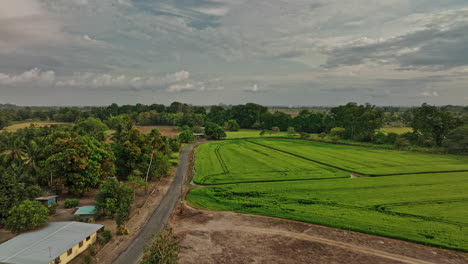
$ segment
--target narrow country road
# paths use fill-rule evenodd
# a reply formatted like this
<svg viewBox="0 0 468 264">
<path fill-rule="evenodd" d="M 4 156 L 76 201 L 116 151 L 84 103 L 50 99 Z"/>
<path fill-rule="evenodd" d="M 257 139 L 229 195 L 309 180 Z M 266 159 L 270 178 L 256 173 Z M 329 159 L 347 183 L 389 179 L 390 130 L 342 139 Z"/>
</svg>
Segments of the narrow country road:
<svg viewBox="0 0 468 264">
<path fill-rule="evenodd" d="M 195 144 L 191 144 L 183 149 L 181 153 L 175 177 L 165 196 L 163 198 L 161 202 L 136 238 L 134 240 L 128 247 L 113 263 L 116 264 L 137 264 L 142 258 L 144 253 L 144 249 L 154 233 L 160 231 L 166 224 L 181 196 L 183 183 L 189 166 L 189 155 L 192 148 Z"/>
</svg>

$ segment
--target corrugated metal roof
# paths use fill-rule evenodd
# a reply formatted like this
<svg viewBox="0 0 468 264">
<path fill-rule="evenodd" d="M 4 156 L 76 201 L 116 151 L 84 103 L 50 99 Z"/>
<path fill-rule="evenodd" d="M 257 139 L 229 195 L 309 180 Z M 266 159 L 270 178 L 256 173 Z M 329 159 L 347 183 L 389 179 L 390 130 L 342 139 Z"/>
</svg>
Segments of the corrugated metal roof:
<svg viewBox="0 0 468 264">
<path fill-rule="evenodd" d="M 104 225 L 94 224 L 90 224 L 78 222 L 50 222 L 46 227 L 38 231 L 22 234 L 1 244 L 0 245 L 0 263 L 23 264 L 46 264 L 54 260 L 61 255 L 87 237 L 102 228 Z"/>
<path fill-rule="evenodd" d="M 91 215 L 96 213 L 96 209 L 95 206 L 81 206 L 83 207 L 78 207 L 74 215 Z"/>
<path fill-rule="evenodd" d="M 53 196 L 39 197 L 34 200 L 49 200 L 53 198 L 55 198 L 58 196 L 56 195 L 51 195 Z"/>
</svg>

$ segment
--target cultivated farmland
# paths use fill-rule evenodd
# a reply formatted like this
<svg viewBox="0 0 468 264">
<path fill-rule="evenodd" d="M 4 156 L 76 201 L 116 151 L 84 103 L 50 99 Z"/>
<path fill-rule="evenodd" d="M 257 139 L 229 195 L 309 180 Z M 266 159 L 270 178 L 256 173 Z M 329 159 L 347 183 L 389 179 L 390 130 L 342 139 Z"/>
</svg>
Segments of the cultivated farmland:
<svg viewBox="0 0 468 264">
<path fill-rule="evenodd" d="M 299 140 L 281 139 L 253 139 L 249 141 L 257 144 L 303 157 L 315 161 L 320 162 L 346 170 L 370 176 L 379 176 L 401 174 L 443 172 L 468 171 L 468 156 L 462 156 L 422 153 L 405 151 L 387 150 L 345 145 L 339 145 Z"/>
<path fill-rule="evenodd" d="M 312 179 L 318 179 L 342 177 L 342 178 L 351 177 L 348 173 L 315 163 L 273 150 L 245 141 L 234 140 L 236 141 L 224 141 L 201 145 L 196 152 L 197 161 L 195 166 L 196 174 L 194 182 L 198 184 L 213 184 L 270 181 Z"/>
<path fill-rule="evenodd" d="M 196 174 L 194 179 L 197 184 L 216 184 L 216 186 L 194 189 L 186 196 L 193 206 L 215 210 L 229 210 L 244 213 L 251 213 L 291 219 L 396 238 L 466 251 L 468 250 L 468 182 L 468 157 L 460 156 L 397 151 L 329 144 L 289 139 L 253 139 L 246 141 L 241 140 L 214 142 L 202 145 L 197 149 L 195 166 Z M 344 171 L 351 171 L 367 175 L 394 175 L 390 177 L 371 177 L 351 178 L 349 173 Z"/>
<path fill-rule="evenodd" d="M 259 214 L 297 220 L 392 237 L 456 249 L 468 250 L 468 196 L 466 192 L 467 187 L 468 173 L 449 173 L 441 175 L 429 174 L 410 175 L 389 177 L 334 179 L 315 181 L 307 181 L 256 183 L 216 186 L 192 190 L 187 199 L 197 206 L 215 210 L 230 210 L 238 212 Z"/>
</svg>

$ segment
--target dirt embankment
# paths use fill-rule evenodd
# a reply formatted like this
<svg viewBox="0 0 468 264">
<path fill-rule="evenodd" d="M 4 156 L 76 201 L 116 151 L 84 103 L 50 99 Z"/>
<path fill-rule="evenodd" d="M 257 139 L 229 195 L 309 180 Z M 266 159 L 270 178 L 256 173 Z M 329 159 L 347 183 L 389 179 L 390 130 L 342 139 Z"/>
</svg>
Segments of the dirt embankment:
<svg viewBox="0 0 468 264">
<path fill-rule="evenodd" d="M 457 264 L 468 263 L 468 254 L 459 252 L 435 248 L 398 240 L 386 238 L 310 224 L 261 216 L 245 215 L 229 212 L 216 212 L 200 210 L 181 205 L 176 210 L 170 222 L 180 240 L 181 251 L 179 263 L 325 263 L 380 263 Z"/>
</svg>

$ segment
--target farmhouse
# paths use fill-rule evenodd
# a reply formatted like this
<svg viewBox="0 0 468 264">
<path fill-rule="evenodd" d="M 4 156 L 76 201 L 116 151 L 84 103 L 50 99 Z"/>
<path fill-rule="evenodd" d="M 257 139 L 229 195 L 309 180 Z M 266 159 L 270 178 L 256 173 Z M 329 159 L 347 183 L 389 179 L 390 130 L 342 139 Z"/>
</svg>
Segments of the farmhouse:
<svg viewBox="0 0 468 264">
<path fill-rule="evenodd" d="M 103 225 L 82 223 L 80 222 L 50 222 L 48 226 L 38 231 L 22 234 L 0 245 L 0 264 L 65 264 L 69 262 L 78 255 L 87 249 L 88 245 L 93 244 L 96 240 L 98 231 L 103 230 Z"/>
<path fill-rule="evenodd" d="M 57 195 L 50 195 L 52 196 L 48 196 L 40 197 L 36 198 L 35 200 L 40 202 L 44 204 L 46 207 L 50 207 L 51 206 L 55 203 L 57 203 Z"/>
<path fill-rule="evenodd" d="M 203 133 L 193 133 L 193 136 L 197 138 L 198 139 L 200 139 L 205 138 L 205 134 Z"/>
</svg>

